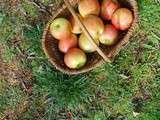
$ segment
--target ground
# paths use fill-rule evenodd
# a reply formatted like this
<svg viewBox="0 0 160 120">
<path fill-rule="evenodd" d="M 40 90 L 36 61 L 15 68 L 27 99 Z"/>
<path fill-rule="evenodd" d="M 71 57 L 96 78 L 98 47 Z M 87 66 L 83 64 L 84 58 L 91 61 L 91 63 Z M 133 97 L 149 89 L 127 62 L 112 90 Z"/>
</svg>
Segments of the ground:
<svg viewBox="0 0 160 120">
<path fill-rule="evenodd" d="M 61 0 L 1 0 L 0 3 L 0 119 L 3 120 L 160 120 L 160 41 L 160 4 L 159 0 L 138 0 L 139 10 L 139 24 L 130 40 L 132 41 L 115 57 L 114 63 L 109 64 L 105 64 L 99 67 L 86 74 L 74 76 L 65 75 L 57 70 L 49 63 L 44 54 L 41 47 L 41 39 L 43 30 L 50 14 L 55 12 L 57 7 L 61 5 Z"/>
</svg>

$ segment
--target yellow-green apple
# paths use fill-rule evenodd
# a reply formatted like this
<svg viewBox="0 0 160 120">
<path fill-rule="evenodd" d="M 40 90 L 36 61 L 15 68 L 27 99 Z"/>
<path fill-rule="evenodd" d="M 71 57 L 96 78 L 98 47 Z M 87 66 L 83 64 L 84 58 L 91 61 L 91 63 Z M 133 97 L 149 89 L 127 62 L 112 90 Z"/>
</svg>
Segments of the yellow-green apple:
<svg viewBox="0 0 160 120">
<path fill-rule="evenodd" d="M 79 46 L 80 48 L 87 53 L 95 52 L 96 50 L 92 44 L 90 42 L 87 37 L 83 34 L 81 34 L 79 38 L 79 42 L 78 40 Z M 94 39 L 96 41 L 94 41 L 99 47 L 99 40 L 98 39 Z"/>
<path fill-rule="evenodd" d="M 68 38 L 71 34 L 71 25 L 69 21 L 67 19 L 63 18 L 56 18 L 50 25 L 50 32 L 54 38 L 59 39 L 57 40 L 64 39 Z"/>
<path fill-rule="evenodd" d="M 86 54 L 80 49 L 78 48 L 73 48 L 69 49 L 69 51 L 65 54 L 64 58 L 64 62 L 66 65 L 67 66 L 71 69 L 78 69 L 82 67 L 86 64 L 87 58 Z"/>
<path fill-rule="evenodd" d="M 132 24 L 134 18 L 133 15 L 132 11 L 126 8 L 121 8 L 117 9 L 114 13 L 112 17 L 112 24 L 117 28 L 115 29 L 123 30 L 127 30 Z"/>
<path fill-rule="evenodd" d="M 73 16 L 70 18 L 70 22 L 72 27 L 72 33 L 76 34 L 80 34 L 82 31 L 79 25 L 78 24 L 78 23 Z M 78 16 L 81 20 L 82 22 L 83 20 L 83 19 L 81 15 L 79 13 Z"/>
<path fill-rule="evenodd" d="M 71 36 L 65 39 L 60 40 L 59 43 L 59 50 L 64 53 L 67 53 L 70 48 L 74 48 L 77 47 L 78 43 L 77 36 L 73 34 Z"/>
<path fill-rule="evenodd" d="M 107 25 L 106 25 L 103 33 L 101 34 L 99 39 L 102 44 L 110 46 L 111 45 L 115 44 L 117 41 L 118 35 L 118 31 L 113 25 L 109 24 Z"/>
<path fill-rule="evenodd" d="M 104 32 L 104 24 L 102 20 L 98 17 L 94 15 L 89 15 L 85 17 L 83 21 L 83 23 L 86 28 L 90 34 L 93 38 L 94 39 L 99 39 L 99 35 L 102 34 L 103 30 Z"/>
<path fill-rule="evenodd" d="M 100 12 L 100 5 L 98 1 L 99 0 L 80 0 L 78 6 L 79 12 L 82 16 L 83 17 L 84 17 L 90 14 L 95 15 L 97 15 L 98 16 Z"/>
<path fill-rule="evenodd" d="M 116 10 L 117 9 L 118 9 L 120 5 L 119 4 L 117 0 L 103 0 L 101 8 L 101 15 L 104 20 L 111 20 L 113 14 Z"/>
</svg>

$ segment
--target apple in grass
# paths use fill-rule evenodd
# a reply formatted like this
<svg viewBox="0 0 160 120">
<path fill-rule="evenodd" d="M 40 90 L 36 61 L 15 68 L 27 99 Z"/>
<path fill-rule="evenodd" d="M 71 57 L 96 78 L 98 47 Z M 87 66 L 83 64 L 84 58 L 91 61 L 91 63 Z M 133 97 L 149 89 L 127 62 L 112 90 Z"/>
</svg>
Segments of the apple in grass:
<svg viewBox="0 0 160 120">
<path fill-rule="evenodd" d="M 92 44 L 90 42 L 87 37 L 83 34 L 81 34 L 79 38 L 79 42 L 78 40 L 79 46 L 80 48 L 87 53 L 91 53 L 96 51 L 96 50 Z M 99 40 L 98 39 L 94 39 L 94 41 L 99 47 Z"/>
<path fill-rule="evenodd" d="M 71 69 L 77 69 L 81 68 L 86 64 L 87 60 L 87 56 L 86 55 L 81 49 L 77 48 L 73 48 L 69 49 L 69 51 L 65 54 L 64 58 L 64 62 L 66 65 L 67 66 Z"/>
<path fill-rule="evenodd" d="M 82 17 L 84 17 L 90 14 L 95 15 L 97 15 L 98 16 L 100 12 L 100 5 L 98 0 L 80 0 L 78 6 L 79 13 L 80 13 Z"/>
<path fill-rule="evenodd" d="M 67 19 L 63 18 L 57 18 L 54 20 L 53 21 L 50 25 L 50 32 L 53 37 L 59 40 L 68 38 L 71 34 L 71 25 L 69 21 Z"/>
<path fill-rule="evenodd" d="M 125 30 L 129 29 L 132 24 L 134 18 L 133 15 L 132 11 L 126 8 L 120 8 L 118 9 L 114 12 L 114 13 L 112 17 L 112 23 L 116 28 L 117 29 L 121 30 Z"/>
<path fill-rule="evenodd" d="M 95 40 L 99 39 L 99 35 L 102 34 L 103 30 L 104 32 L 104 24 L 102 20 L 98 17 L 94 15 L 89 15 L 87 16 L 83 19 L 83 23 L 86 28 L 90 34 L 93 38 L 93 39 L 97 39 Z"/>
<path fill-rule="evenodd" d="M 103 0 L 101 8 L 101 15 L 104 20 L 111 20 L 113 14 L 116 10 L 116 8 L 117 10 L 120 6 L 117 0 Z"/>
<path fill-rule="evenodd" d="M 72 33 L 76 34 L 80 34 L 82 31 L 79 25 L 78 24 L 78 23 L 73 16 L 70 18 L 70 22 L 72 27 Z M 82 22 L 83 20 L 83 19 L 81 15 L 79 13 L 78 16 L 81 20 Z"/>
<path fill-rule="evenodd" d="M 111 24 L 107 24 L 109 25 L 106 25 L 103 33 L 101 34 L 99 39 L 102 44 L 110 46 L 115 44 L 117 42 L 118 34 L 118 30 Z"/>
<path fill-rule="evenodd" d="M 73 34 L 71 36 L 65 39 L 60 40 L 59 43 L 59 50 L 64 53 L 67 53 L 70 48 L 72 48 L 77 47 L 78 43 L 77 36 Z"/>
</svg>

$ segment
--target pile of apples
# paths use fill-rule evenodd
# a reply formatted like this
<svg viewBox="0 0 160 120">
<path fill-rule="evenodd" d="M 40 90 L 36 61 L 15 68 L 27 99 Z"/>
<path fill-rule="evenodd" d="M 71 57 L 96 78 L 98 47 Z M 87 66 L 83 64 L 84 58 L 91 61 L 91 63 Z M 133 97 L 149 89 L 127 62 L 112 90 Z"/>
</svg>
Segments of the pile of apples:
<svg viewBox="0 0 160 120">
<path fill-rule="evenodd" d="M 78 5 L 78 9 L 79 13 L 78 15 L 97 45 L 103 44 L 107 46 L 111 46 L 115 44 L 116 43 L 118 39 L 119 31 L 121 31 L 129 29 L 133 21 L 133 13 L 129 9 L 121 7 L 117 0 L 102 0 L 104 1 L 100 2 L 97 0 L 80 0 Z M 58 40 L 59 40 L 59 49 L 63 54 L 64 52 L 64 63 L 71 69 L 78 69 L 82 67 L 86 64 L 87 60 L 86 52 L 87 53 L 91 53 L 96 51 L 95 49 L 89 41 L 88 39 L 82 31 L 76 20 L 75 20 L 72 15 L 68 21 L 66 18 L 57 18 L 51 23 L 50 28 L 50 32 L 52 36 Z"/>
</svg>

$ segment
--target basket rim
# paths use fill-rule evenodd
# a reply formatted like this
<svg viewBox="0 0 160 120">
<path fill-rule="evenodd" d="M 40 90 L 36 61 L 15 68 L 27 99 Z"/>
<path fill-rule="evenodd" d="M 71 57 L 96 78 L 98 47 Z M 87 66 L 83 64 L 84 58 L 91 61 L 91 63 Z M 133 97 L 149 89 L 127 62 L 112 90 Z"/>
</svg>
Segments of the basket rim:
<svg viewBox="0 0 160 120">
<path fill-rule="evenodd" d="M 45 54 L 48 59 L 52 64 L 55 68 L 63 73 L 70 75 L 75 75 L 85 73 L 92 70 L 93 69 L 100 66 L 101 65 L 105 63 L 103 59 L 101 58 L 102 59 L 93 66 L 86 69 L 79 70 L 77 69 L 76 71 L 66 70 L 64 68 L 60 67 L 59 66 L 57 63 L 52 60 L 51 61 L 50 55 L 49 55 L 45 45 L 45 42 L 46 38 L 45 40 L 46 35 L 48 32 L 49 27 L 52 22 L 61 12 L 67 8 L 68 7 L 64 4 L 58 9 L 57 10 L 57 11 L 50 19 L 46 25 L 46 28 L 45 26 L 42 38 L 42 48 Z M 137 27 L 138 23 L 138 4 L 136 0 L 128 0 L 133 8 L 132 10 L 134 15 L 134 19 L 132 25 L 127 32 L 124 37 L 123 40 L 120 41 L 111 51 L 107 56 L 109 58 L 114 58 L 120 51 L 122 49 L 126 46 L 129 41 L 129 39 L 133 34 L 134 29 Z M 74 2 L 76 1 L 76 5 L 78 2 L 77 0 L 69 0 L 71 1 L 69 2 Z"/>
</svg>

